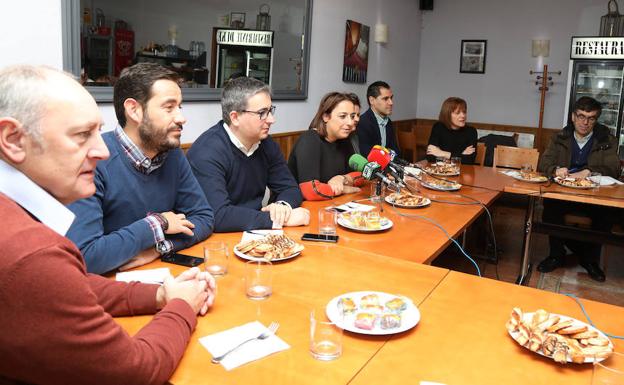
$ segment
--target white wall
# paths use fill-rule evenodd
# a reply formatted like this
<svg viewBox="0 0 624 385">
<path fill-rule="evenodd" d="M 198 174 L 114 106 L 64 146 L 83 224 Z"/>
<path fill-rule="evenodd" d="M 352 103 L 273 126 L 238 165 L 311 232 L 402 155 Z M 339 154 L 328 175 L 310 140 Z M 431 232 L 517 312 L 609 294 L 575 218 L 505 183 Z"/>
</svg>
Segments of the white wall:
<svg viewBox="0 0 624 385">
<path fill-rule="evenodd" d="M 547 94 L 545 108 L 544 127 L 554 128 L 561 127 L 563 119 L 571 36 L 598 36 L 600 17 L 606 13 L 606 0 L 535 0 L 513 1 L 487 0 L 436 0 L 434 10 L 423 12 L 420 53 L 417 116 L 421 118 L 437 118 L 442 101 L 448 96 L 460 96 L 468 101 L 468 119 L 472 121 L 515 125 L 538 126 L 540 94 L 534 83 L 536 75 L 529 75 L 529 70 L 542 70 L 542 64 L 548 64 L 550 71 L 562 71 L 562 76 L 553 76 L 555 83 Z M 459 74 L 460 43 L 462 39 L 487 39 L 487 54 L 485 74 Z M 531 57 L 531 43 L 532 39 L 550 39 L 550 56 L 540 63 L 538 59 Z"/>
</svg>

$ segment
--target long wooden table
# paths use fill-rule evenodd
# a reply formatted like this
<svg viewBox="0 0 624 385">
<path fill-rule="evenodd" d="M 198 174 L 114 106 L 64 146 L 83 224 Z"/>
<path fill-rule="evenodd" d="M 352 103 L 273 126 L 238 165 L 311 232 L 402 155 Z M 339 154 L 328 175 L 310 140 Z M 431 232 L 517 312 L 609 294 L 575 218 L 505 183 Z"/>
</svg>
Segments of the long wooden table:
<svg viewBox="0 0 624 385">
<path fill-rule="evenodd" d="M 460 206 L 434 202 L 430 207 L 416 210 L 397 209 L 384 205 L 384 215 L 394 221 L 394 227 L 388 231 L 374 234 L 359 233 L 339 228 L 340 242 L 336 244 L 304 242 L 306 248 L 300 257 L 274 264 L 274 293 L 268 300 L 256 302 L 245 298 L 242 280 L 244 261 L 231 255 L 228 275 L 218 279 L 218 300 L 207 316 L 201 317 L 185 355 L 170 381 L 175 384 L 233 383 L 278 384 L 415 383 L 419 380 L 437 381 L 449 384 L 590 384 L 590 365 L 570 365 L 564 368 L 519 346 L 506 334 L 505 323 L 513 306 L 519 306 L 528 311 L 542 308 L 584 320 L 577 305 L 570 299 L 561 295 L 454 272 L 421 264 L 431 261 L 451 242 L 438 228 L 419 218 L 409 218 L 400 214 L 422 215 L 439 222 L 453 237 L 459 234 L 483 211 L 480 205 Z M 342 357 L 332 362 L 319 362 L 309 355 L 309 314 L 312 309 L 323 308 L 331 298 L 350 291 L 377 290 L 409 296 L 418 306 L 423 316 L 418 327 L 394 337 L 368 336 L 345 332 Z M 198 342 L 198 338 L 253 321 L 258 320 L 267 326 L 273 320 L 281 323 L 278 333 L 292 348 L 227 372 L 221 366 L 210 363 L 210 355 Z M 486 188 L 464 186 L 460 192 L 489 206 L 509 185 L 516 186 L 515 180 L 488 168 L 463 166 L 460 182 Z M 598 325 L 613 333 L 624 334 L 624 308 L 584 300 L 588 310 Z M 305 232 L 317 232 L 317 209 L 365 198 L 367 189 L 358 194 L 343 196 L 328 202 L 305 202 L 304 206 L 310 209 L 312 222 L 309 226 L 285 229 L 286 234 L 296 240 Z M 150 316 L 117 319 L 132 335 L 150 320 Z M 240 239 L 241 233 L 212 234 L 208 241 L 226 241 L 231 249 Z M 456 193 L 441 193 L 422 189 L 423 194 L 435 199 L 468 202 Z M 184 251 L 189 254 L 202 256 L 202 243 Z M 184 269 L 173 265 L 167 265 L 175 275 Z M 142 268 L 163 267 L 163 263 L 155 262 Z M 617 340 L 616 349 L 624 348 Z"/>
</svg>

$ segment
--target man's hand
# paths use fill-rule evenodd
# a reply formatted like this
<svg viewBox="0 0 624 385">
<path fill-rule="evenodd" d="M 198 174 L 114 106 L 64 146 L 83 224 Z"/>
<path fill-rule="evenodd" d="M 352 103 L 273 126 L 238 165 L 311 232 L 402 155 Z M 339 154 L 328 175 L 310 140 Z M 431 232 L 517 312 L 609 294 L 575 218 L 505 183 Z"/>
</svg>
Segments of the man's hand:
<svg viewBox="0 0 624 385">
<path fill-rule="evenodd" d="M 337 175 L 333 177 L 327 182 L 332 189 L 334 196 L 342 195 L 345 184 L 346 180 L 344 176 L 340 175 Z"/>
<path fill-rule="evenodd" d="M 216 295 L 216 283 L 214 278 L 208 272 L 202 271 L 198 267 L 194 267 L 185 271 L 174 279 L 178 283 L 186 281 L 204 281 L 206 284 L 206 291 L 208 295 L 205 301 L 199 310 L 199 315 L 205 315 L 210 307 L 213 306 Z M 157 306 L 160 310 L 165 306 L 168 300 L 166 297 L 166 290 L 164 286 L 160 286 L 157 292 Z"/>
<path fill-rule="evenodd" d="M 451 153 L 449 152 L 443 151 L 438 147 L 434 145 L 428 145 L 426 153 L 428 154 L 426 155 L 431 155 L 437 157 L 441 157 L 445 158 L 450 159 Z"/>
<path fill-rule="evenodd" d="M 178 298 L 187 302 L 196 314 L 204 315 L 207 311 L 208 307 L 211 306 L 214 300 L 215 287 L 211 288 L 210 280 L 206 277 L 196 268 L 192 268 L 183 273 L 175 279 L 171 276 L 166 277 L 164 282 L 157 292 L 157 303 L 159 308 L 161 308 L 172 300 Z M 213 280 L 212 285 L 215 285 Z"/>
<path fill-rule="evenodd" d="M 569 175 L 570 177 L 575 178 L 579 178 L 584 179 L 582 178 L 587 178 L 591 175 L 591 171 L 587 169 L 586 169 L 570 174 Z"/>
<path fill-rule="evenodd" d="M 288 220 L 285 224 L 285 226 L 297 226 L 308 225 L 310 221 L 310 211 L 304 208 L 300 207 L 299 208 L 293 209 L 291 214 Z"/>
<path fill-rule="evenodd" d="M 160 214 L 164 216 L 168 223 L 168 227 L 164 234 L 174 234 L 183 233 L 192 237 L 194 234 L 192 230 L 195 226 L 194 224 L 187 220 L 184 214 L 177 214 L 173 212 L 164 212 Z"/>
<path fill-rule="evenodd" d="M 358 187 L 350 186 L 346 185 L 348 186 L 344 186 L 343 190 L 343 194 L 347 194 L 360 192 L 362 190 Z"/>
<path fill-rule="evenodd" d="M 289 219 L 293 210 L 292 210 L 290 206 L 276 203 L 272 203 L 262 208 L 261 211 L 270 213 L 270 217 L 275 227 L 279 228 L 285 224 Z"/>
<path fill-rule="evenodd" d="M 562 168 L 557 168 L 555 171 L 555 175 L 556 177 L 565 178 L 568 176 L 568 168 L 564 167 L 560 167 Z"/>
<path fill-rule="evenodd" d="M 134 257 L 130 259 L 127 263 L 118 268 L 119 271 L 124 271 L 132 269 L 146 264 L 151 262 L 159 257 L 160 257 L 160 253 L 157 252 L 153 246 L 149 248 L 142 251 Z"/>
<path fill-rule="evenodd" d="M 471 146 L 466 147 L 462 153 L 462 155 L 472 155 L 476 151 L 474 146 L 470 145 Z"/>
</svg>

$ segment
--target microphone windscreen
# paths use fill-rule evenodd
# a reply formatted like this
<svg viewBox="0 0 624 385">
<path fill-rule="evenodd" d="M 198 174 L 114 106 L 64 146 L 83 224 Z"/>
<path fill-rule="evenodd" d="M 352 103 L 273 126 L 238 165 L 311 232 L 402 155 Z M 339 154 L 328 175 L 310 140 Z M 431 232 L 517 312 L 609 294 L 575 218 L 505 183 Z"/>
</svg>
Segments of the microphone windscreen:
<svg viewBox="0 0 624 385">
<path fill-rule="evenodd" d="M 355 171 L 362 171 L 368 162 L 362 155 L 358 154 L 353 154 L 349 159 L 348 163 L 350 168 L 354 170 Z"/>
<path fill-rule="evenodd" d="M 383 150 L 373 148 L 368 155 L 368 158 L 367 158 L 369 162 L 374 162 L 378 163 L 381 167 L 383 169 L 385 169 L 391 161 L 389 153 L 388 153 Z"/>
</svg>

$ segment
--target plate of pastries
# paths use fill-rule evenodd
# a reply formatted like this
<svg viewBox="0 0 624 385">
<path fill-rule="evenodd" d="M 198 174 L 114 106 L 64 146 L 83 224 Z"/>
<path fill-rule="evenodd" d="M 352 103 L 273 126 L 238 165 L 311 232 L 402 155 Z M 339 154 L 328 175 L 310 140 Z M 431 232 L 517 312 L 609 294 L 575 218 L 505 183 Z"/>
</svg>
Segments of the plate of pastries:
<svg viewBox="0 0 624 385">
<path fill-rule="evenodd" d="M 460 189 L 462 185 L 456 182 L 433 178 L 427 178 L 421 180 L 421 185 L 429 189 L 440 191 L 456 191 Z"/>
<path fill-rule="evenodd" d="M 528 313 L 523 313 L 521 309 L 516 307 L 512 309 L 511 316 L 506 326 L 511 337 L 520 345 L 542 356 L 548 357 L 561 364 L 570 363 L 588 363 L 599 362 L 609 357 L 613 351 L 613 344 L 607 336 L 595 328 L 583 322 L 567 316 L 548 312 L 542 309 Z"/>
<path fill-rule="evenodd" d="M 427 166 L 423 169 L 428 173 L 438 176 L 456 176 L 460 175 L 460 167 L 456 165 L 448 163 L 434 163 Z"/>
<path fill-rule="evenodd" d="M 329 319 L 340 328 L 356 333 L 371 335 L 384 335 L 400 333 L 410 329 L 417 325 L 420 319 L 420 312 L 410 299 L 403 296 L 375 291 L 359 291 L 344 294 L 331 299 L 326 307 L 326 313 Z"/>
<path fill-rule="evenodd" d="M 234 246 L 234 254 L 243 259 L 254 261 L 261 260 L 278 261 L 290 259 L 300 255 L 304 248 L 304 246 L 296 242 L 283 234 L 269 234 L 262 238 L 244 241 Z"/>
<path fill-rule="evenodd" d="M 520 171 L 516 174 L 513 174 L 512 177 L 518 180 L 526 182 L 535 183 L 540 183 L 548 181 L 548 179 L 546 176 L 542 175 L 538 172 L 534 171 Z"/>
<path fill-rule="evenodd" d="M 431 204 L 431 200 L 429 198 L 413 194 L 411 192 L 404 190 L 400 192 L 396 192 L 386 196 L 385 199 L 386 202 L 394 206 L 402 208 L 416 208 L 423 207 L 427 206 Z"/>
<path fill-rule="evenodd" d="M 588 178 L 578 178 L 568 177 L 564 178 L 560 177 L 555 177 L 554 179 L 556 183 L 563 186 L 572 188 L 581 189 L 589 189 L 598 187 L 598 184 Z"/>
<path fill-rule="evenodd" d="M 336 222 L 341 226 L 352 230 L 366 232 L 372 232 L 383 231 L 389 229 L 393 226 L 393 222 L 390 219 L 380 216 L 378 212 L 372 211 L 367 212 L 359 211 L 350 211 L 348 212 L 340 213 Z"/>
</svg>

